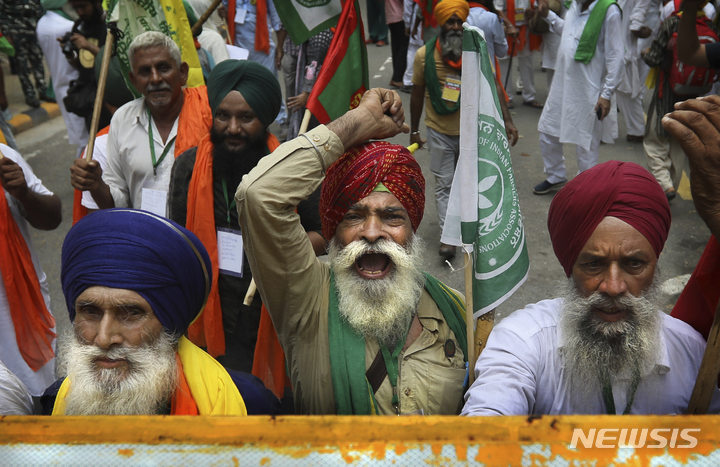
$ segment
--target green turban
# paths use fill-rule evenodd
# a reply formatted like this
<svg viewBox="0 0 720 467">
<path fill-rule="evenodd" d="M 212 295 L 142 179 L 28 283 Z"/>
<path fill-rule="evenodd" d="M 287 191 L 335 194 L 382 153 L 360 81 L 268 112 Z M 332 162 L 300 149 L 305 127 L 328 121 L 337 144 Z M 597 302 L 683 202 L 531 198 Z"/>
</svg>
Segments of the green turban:
<svg viewBox="0 0 720 467">
<path fill-rule="evenodd" d="M 234 60 L 230 59 L 217 64 L 212 70 L 207 82 L 207 89 L 210 107 L 214 118 L 220 104 L 229 93 L 234 90 L 240 92 L 245 100 L 264 126 L 268 127 L 275 119 L 280 111 L 282 100 L 282 95 L 279 82 L 272 72 L 259 63 L 247 60 Z"/>
</svg>

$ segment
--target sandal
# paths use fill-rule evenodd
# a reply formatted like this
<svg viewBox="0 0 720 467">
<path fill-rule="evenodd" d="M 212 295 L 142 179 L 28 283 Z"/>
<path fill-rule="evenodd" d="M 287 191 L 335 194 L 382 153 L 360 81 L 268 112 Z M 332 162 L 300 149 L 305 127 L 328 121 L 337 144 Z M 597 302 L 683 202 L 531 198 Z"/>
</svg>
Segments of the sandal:
<svg viewBox="0 0 720 467">
<path fill-rule="evenodd" d="M 537 100 L 533 100 L 531 101 L 527 101 L 523 102 L 523 105 L 538 109 L 542 109 L 543 108 L 543 104 L 536 101 Z"/>
<path fill-rule="evenodd" d="M 515 108 L 514 103 L 512 99 L 509 99 L 507 102 L 508 109 L 513 109 Z"/>
</svg>

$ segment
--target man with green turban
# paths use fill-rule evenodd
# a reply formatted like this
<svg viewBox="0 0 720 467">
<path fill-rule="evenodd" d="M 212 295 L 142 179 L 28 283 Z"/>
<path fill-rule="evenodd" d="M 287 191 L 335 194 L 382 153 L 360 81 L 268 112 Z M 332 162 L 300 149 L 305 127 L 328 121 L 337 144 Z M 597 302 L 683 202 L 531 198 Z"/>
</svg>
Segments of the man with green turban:
<svg viewBox="0 0 720 467">
<path fill-rule="evenodd" d="M 251 281 L 251 272 L 242 250 L 242 242 L 233 195 L 242 177 L 258 164 L 260 159 L 274 150 L 279 144 L 277 138 L 266 130 L 279 113 L 282 100 L 281 89 L 276 77 L 265 67 L 253 61 L 226 60 L 213 68 L 207 83 L 208 98 L 213 118 L 213 124 L 208 135 L 203 138 L 197 147 L 190 149 L 178 157 L 173 167 L 169 192 L 169 217 L 196 234 L 209 252 L 215 276 L 219 278 L 213 285 L 203 315 L 188 329 L 190 340 L 206 349 L 226 366 L 240 371 L 251 372 L 262 303 L 258 294 L 249 306 L 244 305 L 243 301 Z M 321 227 L 317 202 L 319 198 L 298 206 L 298 212 L 303 219 L 307 230 L 320 231 Z M 319 240 L 324 251 L 322 237 L 316 233 Z"/>
</svg>

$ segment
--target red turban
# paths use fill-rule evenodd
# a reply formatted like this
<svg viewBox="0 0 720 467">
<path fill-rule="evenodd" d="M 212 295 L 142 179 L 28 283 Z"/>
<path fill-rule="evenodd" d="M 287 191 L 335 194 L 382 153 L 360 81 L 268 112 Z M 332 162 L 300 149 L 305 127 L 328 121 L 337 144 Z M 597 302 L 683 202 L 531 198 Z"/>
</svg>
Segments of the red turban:
<svg viewBox="0 0 720 467">
<path fill-rule="evenodd" d="M 548 217 L 548 228 L 555 253 L 569 278 L 578 255 L 598 225 L 606 217 L 615 217 L 629 224 L 641 233 L 651 245 L 657 258 L 662 250 L 670 229 L 671 215 L 667 199 L 660 185 L 646 169 L 634 163 L 614 161 L 609 161 L 582 172 L 557 193 L 551 204 Z"/>
<path fill-rule="evenodd" d="M 372 192 L 381 182 L 400 202 L 408 213 L 413 229 L 417 230 L 423 216 L 425 199 L 425 181 L 420 167 L 409 151 L 404 146 L 378 141 L 363 144 L 348 151 L 327 170 L 326 177 L 322 187 L 319 207 L 322 219 L 322 232 L 324 237 L 329 240 L 333 237 L 337 226 L 349 208 Z"/>
</svg>

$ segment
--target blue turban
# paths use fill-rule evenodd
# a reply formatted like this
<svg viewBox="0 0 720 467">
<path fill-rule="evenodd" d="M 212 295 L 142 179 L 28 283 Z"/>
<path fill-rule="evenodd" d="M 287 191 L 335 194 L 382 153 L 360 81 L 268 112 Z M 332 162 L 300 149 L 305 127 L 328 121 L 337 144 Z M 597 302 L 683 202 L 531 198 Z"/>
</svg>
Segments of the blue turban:
<svg viewBox="0 0 720 467">
<path fill-rule="evenodd" d="M 98 211 L 83 218 L 68 233 L 63 244 L 61 262 L 61 282 L 71 322 L 75 317 L 75 304 L 79 295 L 89 287 L 96 286 L 130 290 L 138 293 L 149 303 L 158 319 L 166 330 L 172 334 L 183 334 L 204 307 L 212 282 L 212 269 L 210 259 L 203 245 L 193 233 L 171 221 L 145 211 L 118 208 Z"/>
</svg>

